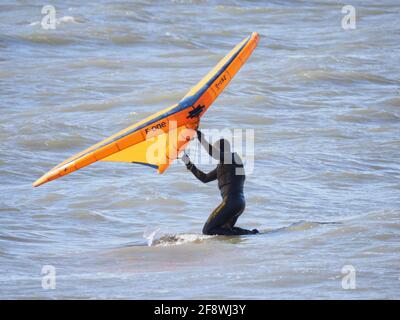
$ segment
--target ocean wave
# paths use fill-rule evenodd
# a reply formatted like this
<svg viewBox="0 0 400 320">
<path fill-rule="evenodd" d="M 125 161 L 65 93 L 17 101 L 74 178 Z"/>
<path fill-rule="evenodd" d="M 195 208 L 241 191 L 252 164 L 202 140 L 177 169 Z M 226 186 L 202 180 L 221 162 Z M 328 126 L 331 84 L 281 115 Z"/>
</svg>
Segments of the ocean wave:
<svg viewBox="0 0 400 320">
<path fill-rule="evenodd" d="M 342 218 L 337 222 L 340 222 L 336 228 L 324 230 L 323 237 L 345 237 L 348 235 L 352 237 L 373 237 L 378 240 L 385 241 L 398 240 L 398 232 L 400 229 L 400 211 L 392 210 L 383 210 L 381 211 L 374 211 L 359 215 L 348 217 L 350 218 Z"/>
<path fill-rule="evenodd" d="M 59 45 L 68 45 L 73 44 L 77 41 L 76 40 L 72 38 L 60 33 L 54 34 L 47 33 L 43 33 L 37 32 L 39 33 L 33 33 L 21 35 L 18 38 L 24 41 L 38 44 Z"/>
<path fill-rule="evenodd" d="M 112 34 L 108 36 L 108 37 L 112 43 L 123 46 L 124 45 L 129 45 L 138 44 L 144 41 L 144 37 L 140 35 L 136 34 L 128 33 L 124 33 L 126 34 Z"/>
<path fill-rule="evenodd" d="M 368 82 L 378 84 L 399 84 L 399 81 L 390 79 L 379 75 L 366 72 L 350 71 L 343 71 L 321 70 L 304 70 L 298 72 L 297 75 L 300 78 L 307 79 L 315 81 L 331 81 L 340 82 L 346 84 L 360 82 Z"/>
<path fill-rule="evenodd" d="M 162 43 L 167 43 L 181 47 L 188 49 L 201 49 L 208 48 L 208 46 L 199 41 L 197 41 L 193 38 L 185 36 L 183 34 L 176 32 L 171 32 L 169 31 L 165 33 L 165 38 L 164 36 L 161 40 Z"/>
<path fill-rule="evenodd" d="M 68 65 L 71 68 L 79 69 L 83 68 L 87 68 L 94 67 L 108 69 L 120 69 L 124 68 L 126 63 L 118 59 L 98 58 L 94 58 L 90 59 L 82 59 L 75 61 L 74 61 Z"/>
<path fill-rule="evenodd" d="M 383 102 L 385 105 L 389 105 L 397 107 L 400 107 L 400 97 L 393 97 L 395 98 L 390 98 L 383 101 Z"/>
<path fill-rule="evenodd" d="M 67 215 L 71 218 L 83 221 L 106 221 L 111 220 L 106 216 L 99 211 L 84 209 L 80 209 L 78 210 L 74 210 Z M 84 206 L 84 204 L 81 205 Z"/>
<path fill-rule="evenodd" d="M 62 135 L 52 136 L 48 135 L 42 139 L 39 135 L 34 138 L 31 136 L 20 135 L 16 143 L 21 146 L 35 151 L 42 150 L 70 150 L 75 147 L 82 147 L 93 141 L 87 139 L 83 136 L 78 134 L 60 134 Z"/>
<path fill-rule="evenodd" d="M 66 107 L 61 110 L 63 112 L 72 112 L 93 111 L 103 111 L 110 110 L 117 106 L 119 101 L 115 99 L 111 99 L 111 100 L 102 101 L 91 103 L 81 103 L 79 104 Z"/>
<path fill-rule="evenodd" d="M 50 242 L 48 237 L 42 234 L 36 233 L 38 232 L 28 231 L 23 231 L 25 232 L 20 231 L 11 233 L 7 233 L 3 231 L 0 235 L 0 241 L 9 241 L 13 243 L 14 242 L 31 243 L 45 243 Z"/>
<path fill-rule="evenodd" d="M 381 121 L 390 122 L 398 122 L 400 119 L 400 114 L 383 110 L 376 110 L 365 108 L 366 109 L 361 109 L 353 111 L 349 113 L 338 115 L 334 118 L 339 121 L 355 123 L 364 123 Z"/>
</svg>

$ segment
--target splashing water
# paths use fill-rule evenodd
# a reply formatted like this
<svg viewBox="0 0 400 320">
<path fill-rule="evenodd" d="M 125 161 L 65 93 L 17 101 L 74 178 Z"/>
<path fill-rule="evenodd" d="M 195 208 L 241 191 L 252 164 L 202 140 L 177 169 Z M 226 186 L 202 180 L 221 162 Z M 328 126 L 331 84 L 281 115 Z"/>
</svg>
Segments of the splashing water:
<svg viewBox="0 0 400 320">
<path fill-rule="evenodd" d="M 160 227 L 156 227 L 154 230 L 150 230 L 146 229 L 143 234 L 143 237 L 147 240 L 147 244 L 148 246 L 152 246 L 154 239 L 157 233 L 158 232 L 160 231 Z"/>
</svg>

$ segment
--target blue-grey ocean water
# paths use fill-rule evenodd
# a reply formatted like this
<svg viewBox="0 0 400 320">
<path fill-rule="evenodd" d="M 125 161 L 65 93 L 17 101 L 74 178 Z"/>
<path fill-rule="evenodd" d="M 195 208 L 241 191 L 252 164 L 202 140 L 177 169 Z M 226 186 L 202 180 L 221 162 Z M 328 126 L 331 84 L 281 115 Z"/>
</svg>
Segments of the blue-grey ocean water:
<svg viewBox="0 0 400 320">
<path fill-rule="evenodd" d="M 79 298 L 168 299 L 172 298 L 305 299 L 400 299 L 400 58 L 400 5 L 397 0 L 377 1 L 352 1 L 356 14 L 356 29 L 342 29 L 342 2 L 318 0 L 308 1 L 160 1 L 48 1 L 56 10 L 55 29 L 46 30 L 41 26 L 43 1 L 2 1 L 0 8 L 0 298 Z M 30 184 L 64 159 L 139 120 L 178 101 L 236 44 L 254 31 L 260 34 L 259 46 L 247 63 L 202 119 L 202 128 L 255 129 L 255 168 L 247 177 L 245 189 L 247 208 L 237 225 L 266 231 L 263 235 L 232 238 L 201 236 L 202 226 L 209 214 L 221 202 L 216 183 L 202 185 L 177 161 L 161 176 L 150 168 L 131 164 L 99 163 L 35 189 Z M 55 289 L 48 288 L 41 273 L 46 265 L 54 266 L 56 273 Z M 212 165 L 198 165 L 207 172 Z"/>
</svg>

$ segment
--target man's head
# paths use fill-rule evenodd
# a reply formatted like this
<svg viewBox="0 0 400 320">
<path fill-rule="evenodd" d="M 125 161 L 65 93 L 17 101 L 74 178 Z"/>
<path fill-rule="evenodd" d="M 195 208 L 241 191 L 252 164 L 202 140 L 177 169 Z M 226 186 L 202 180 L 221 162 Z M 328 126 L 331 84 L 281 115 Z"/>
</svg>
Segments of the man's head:
<svg viewBox="0 0 400 320">
<path fill-rule="evenodd" d="M 213 144 L 214 148 L 218 149 L 220 152 L 225 153 L 229 153 L 231 152 L 230 148 L 230 144 L 228 140 L 224 139 L 220 139 Z"/>
<path fill-rule="evenodd" d="M 229 141 L 225 139 L 220 139 L 213 144 L 213 146 L 217 151 L 218 149 L 219 154 L 221 157 L 220 161 L 224 161 L 224 159 L 230 159 L 231 150 Z"/>
</svg>

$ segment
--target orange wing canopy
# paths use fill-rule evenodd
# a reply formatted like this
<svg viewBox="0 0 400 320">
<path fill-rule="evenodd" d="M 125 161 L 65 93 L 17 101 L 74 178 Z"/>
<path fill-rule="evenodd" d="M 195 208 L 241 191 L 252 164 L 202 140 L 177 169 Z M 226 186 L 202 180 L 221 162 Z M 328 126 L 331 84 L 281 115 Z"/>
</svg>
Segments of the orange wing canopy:
<svg viewBox="0 0 400 320">
<path fill-rule="evenodd" d="M 200 119 L 205 112 L 229 83 L 256 48 L 259 38 L 258 33 L 253 33 L 234 47 L 201 81 L 188 92 L 180 102 L 142 120 L 77 154 L 69 158 L 52 169 L 32 184 L 36 187 L 61 177 L 98 161 L 109 161 L 139 163 L 156 168 L 160 174 L 164 172 L 193 137 L 195 133 L 193 129 L 199 125 Z"/>
</svg>

